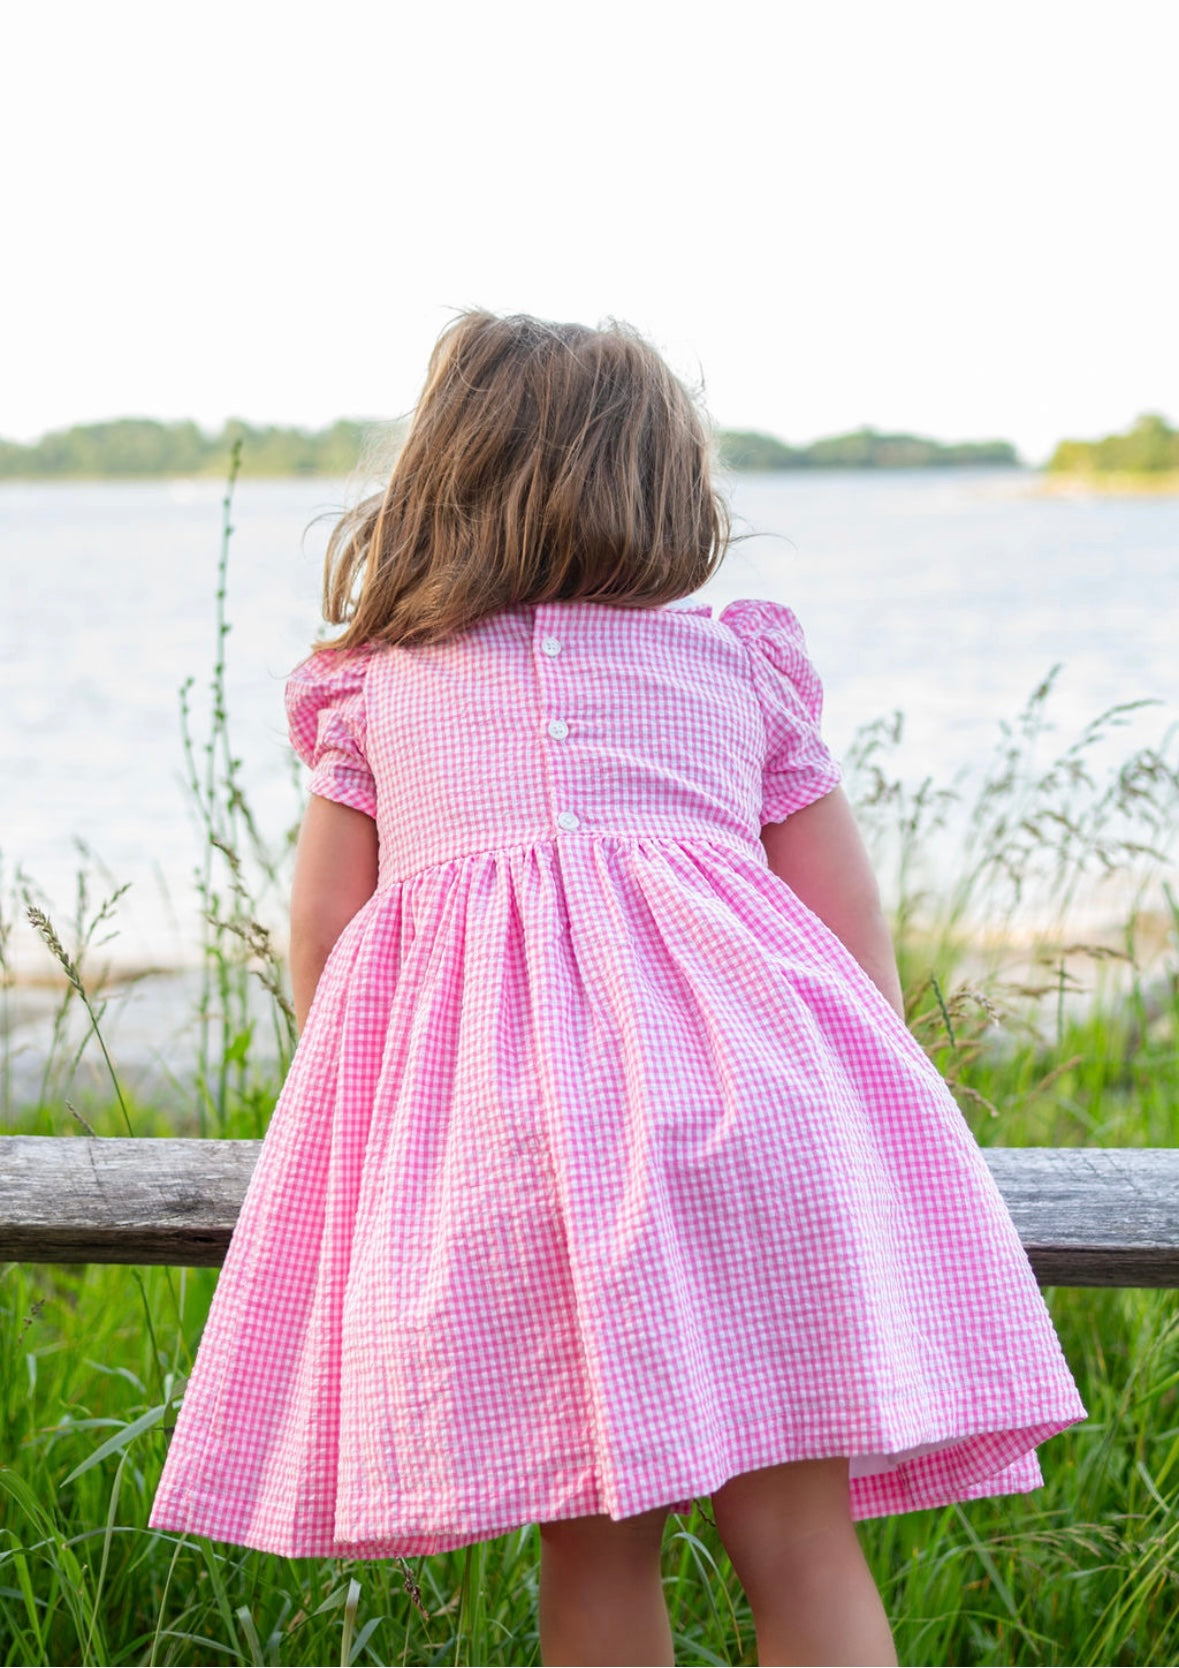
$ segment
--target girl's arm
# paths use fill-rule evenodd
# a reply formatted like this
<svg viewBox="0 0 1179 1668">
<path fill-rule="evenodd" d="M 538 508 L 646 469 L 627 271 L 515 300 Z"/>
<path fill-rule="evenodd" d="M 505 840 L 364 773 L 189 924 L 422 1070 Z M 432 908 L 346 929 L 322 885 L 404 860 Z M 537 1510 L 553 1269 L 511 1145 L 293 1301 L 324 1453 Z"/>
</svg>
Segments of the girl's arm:
<svg viewBox="0 0 1179 1668">
<path fill-rule="evenodd" d="M 878 885 L 850 805 L 842 788 L 837 788 L 781 822 L 764 826 L 760 833 L 772 871 L 785 881 L 798 898 L 833 931 L 901 1017 L 905 1019 L 903 998 L 890 932 L 882 910 Z"/>
<path fill-rule="evenodd" d="M 377 889 L 378 842 L 376 822 L 364 813 L 312 794 L 302 825 L 297 846 L 291 903 L 290 967 L 297 1029 L 301 1033 L 326 961 L 342 930 Z"/>
</svg>

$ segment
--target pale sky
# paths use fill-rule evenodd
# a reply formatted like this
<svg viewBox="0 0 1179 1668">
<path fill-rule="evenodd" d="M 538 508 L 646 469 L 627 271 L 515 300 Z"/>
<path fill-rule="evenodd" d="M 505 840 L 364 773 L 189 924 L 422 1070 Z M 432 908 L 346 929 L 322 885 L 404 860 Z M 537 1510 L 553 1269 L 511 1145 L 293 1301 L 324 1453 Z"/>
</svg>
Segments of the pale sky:
<svg viewBox="0 0 1179 1668">
<path fill-rule="evenodd" d="M 457 307 L 474 305 L 592 323 L 614 314 L 644 329 L 688 381 L 703 376 L 707 405 L 722 426 L 763 428 L 795 443 L 864 424 L 954 439 L 1010 438 L 1035 463 L 1063 436 L 1107 433 L 1152 408 L 1179 425 L 1179 233 L 1175 232 L 1177 0 L 975 0 L 786 0 L 773 5 L 499 0 L 452 4 L 218 0 L 178 7 L 155 0 L 71 0 L 10 11 L 0 137 L 5 161 L 0 437 L 27 440 L 52 427 L 127 415 L 320 425 L 342 415 L 388 419 L 413 405 L 433 338 Z"/>
</svg>

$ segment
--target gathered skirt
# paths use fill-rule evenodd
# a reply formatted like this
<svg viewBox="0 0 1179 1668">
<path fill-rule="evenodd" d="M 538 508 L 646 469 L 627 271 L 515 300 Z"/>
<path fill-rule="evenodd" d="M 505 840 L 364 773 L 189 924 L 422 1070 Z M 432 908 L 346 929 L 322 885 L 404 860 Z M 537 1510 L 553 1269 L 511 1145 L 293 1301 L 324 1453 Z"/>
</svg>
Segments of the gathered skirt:
<svg viewBox="0 0 1179 1668">
<path fill-rule="evenodd" d="M 618 1519 L 664 1504 L 682 1511 L 738 1473 L 797 1459 L 850 1456 L 850 1506 L 855 1519 L 1034 1489 L 1042 1482 L 1036 1446 L 1087 1415 L 1016 1230 L 965 1119 L 925 1052 L 840 942 L 763 863 L 720 840 L 606 836 L 474 852 L 430 867 L 378 890 L 334 946 L 250 1184 L 175 1428 L 150 1523 L 293 1556 L 381 1556 L 439 1552 L 536 1522 L 602 1513 Z"/>
</svg>

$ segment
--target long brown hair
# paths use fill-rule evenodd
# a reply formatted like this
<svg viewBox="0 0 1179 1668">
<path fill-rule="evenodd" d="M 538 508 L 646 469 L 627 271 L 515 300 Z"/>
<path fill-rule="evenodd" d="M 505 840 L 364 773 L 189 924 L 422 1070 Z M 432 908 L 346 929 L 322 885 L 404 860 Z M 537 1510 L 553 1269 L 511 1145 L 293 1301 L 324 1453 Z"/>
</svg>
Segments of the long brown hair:
<svg viewBox="0 0 1179 1668">
<path fill-rule="evenodd" d="M 386 487 L 344 514 L 330 536 L 325 564 L 324 617 L 346 628 L 329 645 L 342 650 L 377 643 L 420 644 L 451 635 L 506 605 L 587 599 L 630 609 L 655 606 L 691 594 L 711 576 L 723 558 L 731 530 L 726 506 L 713 487 L 711 430 L 683 384 L 639 332 L 613 319 L 599 329 L 471 310 L 450 322 L 433 349 L 423 392 Z"/>
</svg>

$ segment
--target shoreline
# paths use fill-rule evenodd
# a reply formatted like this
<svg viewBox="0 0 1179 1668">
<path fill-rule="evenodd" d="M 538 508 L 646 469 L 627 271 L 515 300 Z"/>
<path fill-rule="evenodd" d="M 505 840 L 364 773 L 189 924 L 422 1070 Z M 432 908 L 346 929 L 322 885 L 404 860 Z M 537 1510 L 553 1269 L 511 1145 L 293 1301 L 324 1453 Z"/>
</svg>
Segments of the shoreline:
<svg viewBox="0 0 1179 1668">
<path fill-rule="evenodd" d="M 1029 915 L 1023 923 L 965 923 L 949 928 L 936 921 L 911 921 L 899 948 L 911 958 L 949 949 L 963 977 L 1046 964 L 1046 957 L 1057 972 L 1062 963 L 1132 969 L 1125 944 L 1132 934 L 1140 975 L 1153 973 L 1166 963 L 1174 928 L 1169 912 L 1160 905 L 1141 905 L 1128 919 L 1114 912 L 1036 919 Z M 204 958 L 198 946 L 189 955 L 168 962 L 131 956 L 124 961 L 115 956 L 80 970 L 87 997 L 97 1002 L 117 1001 L 150 985 L 194 985 L 201 979 Z M 56 1007 L 72 986 L 63 969 L 47 955 L 43 965 L 23 956 L 8 963 L 0 997 L 0 1040 L 0 1049 L 18 1028 L 37 1020 L 49 1007 Z M 276 935 L 272 942 L 284 969 L 289 958 L 286 939 Z"/>
<path fill-rule="evenodd" d="M 1015 473 L 1032 477 L 1043 472 L 1036 466 L 1006 463 L 996 464 L 974 463 L 946 464 L 935 463 L 895 465 L 840 465 L 830 464 L 775 468 L 733 468 L 720 463 L 716 467 L 717 476 L 735 475 L 755 479 L 837 477 L 853 474 L 885 478 L 916 473 L 936 477 L 956 474 L 991 475 Z M 117 484 L 121 485 L 170 484 L 193 485 L 211 484 L 225 490 L 225 469 L 180 473 L 165 472 L 136 474 L 94 473 L 14 474 L 0 475 L 0 486 Z M 335 482 L 369 478 L 362 467 L 349 471 L 300 471 L 288 473 L 257 472 L 243 466 L 236 480 L 258 483 Z M 383 481 L 384 476 L 376 475 L 370 478 Z"/>
<path fill-rule="evenodd" d="M 966 1013 L 994 1002 L 997 1022 L 986 1027 L 986 1046 L 1000 1054 L 1012 1048 L 1028 1027 L 1047 1045 L 1063 1018 L 1086 1023 L 1168 1025 L 1175 971 L 1172 917 L 1162 907 L 1141 907 L 1124 915 L 1115 908 L 1083 918 L 980 923 L 948 931 L 936 922 L 909 925 L 900 948 L 918 1014 L 933 1006 L 929 978 L 948 964 L 947 998 L 962 992 Z M 138 1104 L 170 1117 L 189 1118 L 195 1101 L 202 1049 L 217 1041 L 201 1020 L 202 963 L 199 955 L 173 966 L 145 957 L 96 964 L 82 975 L 123 1090 Z M 99 1111 L 112 1105 L 109 1071 L 91 1028 L 89 1016 L 58 965 L 31 966 L 23 961 L 9 967 L 0 1002 L 0 1083 L 9 1113 L 17 1122 L 48 1094 L 47 1104 Z M 273 1076 L 278 1059 L 272 999 L 252 974 L 244 986 L 254 1072 Z"/>
<path fill-rule="evenodd" d="M 217 1038 L 203 1032 L 199 1009 L 199 972 L 109 987 L 100 1010 L 101 1031 L 112 1065 L 92 1034 L 89 1017 L 79 1001 L 72 1003 L 64 1028 L 59 1027 L 60 992 L 8 990 L 0 1037 L 0 1069 L 9 1133 L 36 1110 L 56 1107 L 63 1115 L 78 1109 L 84 1116 L 116 1111 L 112 1070 L 137 1119 L 163 1116 L 192 1121 L 199 1096 L 202 1050 L 211 1044 L 214 1063 L 221 1058 Z M 1135 1028 L 1174 1041 L 1174 963 L 1158 952 L 1142 955 L 1137 966 L 1101 953 L 1099 946 L 1068 943 L 1055 958 L 1027 954 L 997 964 L 982 947 L 957 959 L 944 996 L 952 1002 L 961 991 L 963 1024 L 972 1027 L 989 1013 L 977 1040 L 988 1054 L 1001 1059 L 1033 1036 L 1037 1048 L 1051 1053 L 1061 1023 Z M 252 1079 L 280 1085 L 278 1046 L 266 992 L 254 980 L 247 988 Z M 911 980 L 916 1000 L 913 1014 L 929 1020 L 936 999 L 928 984 L 928 971 L 922 962 Z"/>
<path fill-rule="evenodd" d="M 992 958 L 1099 945 L 1108 953 L 1122 948 L 1131 929 L 1147 962 L 1154 961 L 1166 949 L 1175 926 L 1158 877 L 1126 874 L 1109 878 L 1109 888 L 1103 899 L 1073 900 L 1062 909 L 1047 899 L 1030 899 L 1007 913 L 969 915 L 949 925 L 936 913 L 909 915 L 905 938 L 911 950 L 930 945 L 953 945 L 956 955 Z M 80 970 L 88 996 L 108 996 L 153 979 L 170 980 L 201 975 L 206 953 L 199 940 L 177 937 L 163 953 L 160 942 L 120 945 L 117 940 L 89 948 Z M 35 932 L 17 921 L 20 930 L 8 945 L 0 991 L 61 994 L 71 982 Z M 262 920 L 277 958 L 285 965 L 289 957 L 289 925 L 284 917 Z M 886 897 L 885 910 L 891 919 L 897 913 L 897 901 Z"/>
<path fill-rule="evenodd" d="M 751 480 L 838 478 L 852 476 L 884 479 L 913 474 L 935 478 L 966 474 L 973 476 L 1018 475 L 1028 497 L 1060 499 L 1099 497 L 1161 499 L 1179 496 L 1179 470 L 1156 474 L 1135 474 L 1124 472 L 1058 472 L 1039 465 L 915 464 L 906 466 L 834 465 L 771 469 L 718 469 L 720 477 L 737 476 Z M 0 487 L 143 486 L 147 485 L 224 488 L 224 471 L 203 471 L 186 473 L 116 474 L 37 474 L 0 476 Z M 282 474 L 242 469 L 238 481 L 261 485 L 278 485 L 299 482 L 340 484 L 368 478 L 364 474 L 310 471 Z"/>
<path fill-rule="evenodd" d="M 1038 472 L 1032 490 L 1034 496 L 1078 498 L 1099 497 L 1134 498 L 1159 498 L 1179 496 L 1179 470 L 1156 474 L 1132 474 L 1124 472 Z"/>
</svg>

